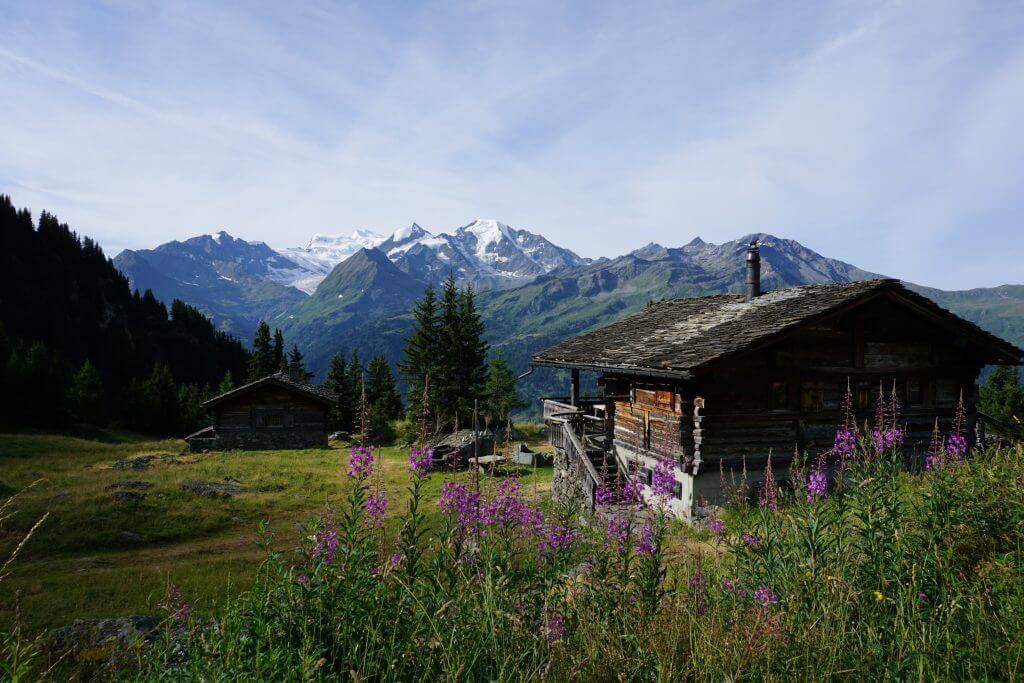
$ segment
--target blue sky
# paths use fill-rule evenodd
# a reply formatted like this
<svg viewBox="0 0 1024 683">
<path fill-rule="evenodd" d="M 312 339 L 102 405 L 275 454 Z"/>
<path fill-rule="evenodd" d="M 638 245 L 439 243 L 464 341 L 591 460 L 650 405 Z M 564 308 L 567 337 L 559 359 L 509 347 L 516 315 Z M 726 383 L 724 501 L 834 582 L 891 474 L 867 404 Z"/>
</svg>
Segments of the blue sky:
<svg viewBox="0 0 1024 683">
<path fill-rule="evenodd" d="M 483 216 L 532 230 L 588 256 L 618 255 L 651 241 L 678 246 L 697 236 L 719 243 L 753 231 L 771 232 L 871 270 L 950 289 L 1024 281 L 1024 4 L 927 2 L 755 3 L 369 2 L 365 3 L 3 2 L 0 45 L 0 190 L 37 212 L 46 207 L 114 252 L 221 229 L 278 246 L 302 245 L 313 232 L 347 232 L 357 227 L 387 232 L 413 221 L 432 229 L 449 229 Z"/>
</svg>

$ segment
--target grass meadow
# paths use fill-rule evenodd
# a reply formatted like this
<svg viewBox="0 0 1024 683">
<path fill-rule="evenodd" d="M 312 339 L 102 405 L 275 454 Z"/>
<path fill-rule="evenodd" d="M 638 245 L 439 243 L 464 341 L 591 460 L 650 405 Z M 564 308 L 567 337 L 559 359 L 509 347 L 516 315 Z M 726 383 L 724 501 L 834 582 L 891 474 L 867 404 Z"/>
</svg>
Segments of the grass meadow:
<svg viewBox="0 0 1024 683">
<path fill-rule="evenodd" d="M 188 453 L 180 440 L 149 441 L 125 435 L 102 441 L 54 435 L 0 434 L 0 499 L 21 492 L 12 507 L 17 511 L 0 532 L 0 558 L 4 558 L 36 521 L 48 512 L 49 516 L 23 548 L 9 576 L 0 584 L 0 626 L 12 623 L 18 610 L 21 622 L 31 630 L 64 625 L 77 618 L 98 618 L 134 614 L 157 614 L 171 581 L 188 598 L 198 614 L 211 612 L 227 598 L 250 587 L 266 551 L 258 546 L 260 525 L 266 521 L 275 548 L 288 549 L 305 543 L 309 522 L 342 499 L 348 447 L 336 445 L 326 450 Z M 379 468 L 382 484 L 396 494 L 396 504 L 401 504 L 408 450 L 381 448 L 383 468 Z M 184 491 L 180 486 L 185 481 L 222 482 L 227 478 L 237 480 L 247 491 L 229 498 L 213 498 Z M 153 484 L 138 503 L 116 502 L 113 485 L 135 479 Z M 524 473 L 523 483 L 541 496 L 550 488 L 551 468 Z M 111 467 L 116 461 L 152 455 L 148 469 L 120 471 Z M 439 479 L 426 486 L 425 495 L 437 499 Z M 534 445 L 538 440 L 535 430 L 528 432 Z"/>
</svg>

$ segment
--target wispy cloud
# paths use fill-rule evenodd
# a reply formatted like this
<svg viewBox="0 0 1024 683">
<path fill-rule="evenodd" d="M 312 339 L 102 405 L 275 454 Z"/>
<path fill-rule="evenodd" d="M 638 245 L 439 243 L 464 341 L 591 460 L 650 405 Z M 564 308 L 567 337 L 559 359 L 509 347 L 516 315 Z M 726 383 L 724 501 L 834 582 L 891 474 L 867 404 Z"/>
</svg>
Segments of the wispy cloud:
<svg viewBox="0 0 1024 683">
<path fill-rule="evenodd" d="M 696 235 L 718 241 L 756 230 L 773 231 L 869 269 L 951 288 L 1019 280 L 1024 248 L 1015 237 L 1024 207 L 1024 138 L 1016 130 L 1024 116 L 1024 11 L 1021 6 L 942 3 L 795 4 L 768 13 L 745 4 L 500 3 L 246 4 L 243 8 L 196 2 L 146 4 L 14 3 L 0 33 L 0 188 L 21 204 L 53 210 L 115 251 L 219 228 L 281 246 L 302 242 L 311 233 L 370 227 L 384 232 L 412 221 L 448 228 L 485 215 L 539 231 L 586 255 L 613 255 L 651 241 L 680 245 Z"/>
</svg>

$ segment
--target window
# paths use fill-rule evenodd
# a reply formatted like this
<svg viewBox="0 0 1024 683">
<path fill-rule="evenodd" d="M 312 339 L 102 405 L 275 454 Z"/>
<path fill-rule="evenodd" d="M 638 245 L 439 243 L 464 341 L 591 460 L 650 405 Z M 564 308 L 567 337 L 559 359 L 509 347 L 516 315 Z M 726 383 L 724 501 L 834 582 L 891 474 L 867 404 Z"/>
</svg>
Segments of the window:
<svg viewBox="0 0 1024 683">
<path fill-rule="evenodd" d="M 279 428 L 284 426 L 283 414 L 277 413 L 267 413 L 260 416 L 260 426 L 266 428 Z"/>
<path fill-rule="evenodd" d="M 773 382 L 770 387 L 769 406 L 771 410 L 784 410 L 788 408 L 788 386 L 786 382 Z"/>
<path fill-rule="evenodd" d="M 824 400 L 824 384 L 821 382 L 809 382 L 803 384 L 801 394 L 801 409 L 806 411 L 817 412 L 823 410 Z"/>
<path fill-rule="evenodd" d="M 918 406 L 923 404 L 923 394 L 921 381 L 917 378 L 909 378 L 906 383 L 906 389 L 907 405 Z"/>
</svg>

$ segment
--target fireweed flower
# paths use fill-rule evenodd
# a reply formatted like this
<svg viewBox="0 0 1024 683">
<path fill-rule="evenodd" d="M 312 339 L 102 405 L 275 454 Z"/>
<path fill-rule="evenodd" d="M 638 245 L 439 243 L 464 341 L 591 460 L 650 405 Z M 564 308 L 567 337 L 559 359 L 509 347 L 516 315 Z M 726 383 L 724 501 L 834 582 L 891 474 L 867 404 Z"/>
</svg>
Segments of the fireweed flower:
<svg viewBox="0 0 1024 683">
<path fill-rule="evenodd" d="M 603 507 L 610 505 L 616 502 L 617 495 L 613 488 L 607 487 L 599 487 L 595 492 L 595 505 Z"/>
<path fill-rule="evenodd" d="M 567 631 L 565 624 L 564 617 L 559 613 L 552 613 L 548 618 L 544 626 L 545 634 L 546 638 L 550 641 L 558 640 L 562 638 L 566 635 Z"/>
<path fill-rule="evenodd" d="M 763 607 L 777 604 L 777 597 L 769 588 L 762 586 L 754 591 L 753 598 L 754 600 Z"/>
<path fill-rule="evenodd" d="M 178 623 L 183 623 L 189 620 L 191 609 L 190 603 L 184 602 L 172 615 L 173 620 Z"/>
<path fill-rule="evenodd" d="M 432 465 L 432 449 L 425 447 L 421 449 L 417 448 L 411 449 L 409 457 L 409 470 L 418 478 L 426 477 L 429 473 Z"/>
<path fill-rule="evenodd" d="M 963 435 L 958 433 L 952 433 L 948 438 L 946 444 L 946 452 L 951 459 L 958 461 L 962 459 L 967 450 L 967 442 Z"/>
<path fill-rule="evenodd" d="M 765 472 L 758 503 L 760 507 L 766 507 L 773 511 L 778 509 L 778 490 L 775 482 L 771 464 L 771 458 L 770 453 L 766 463 Z"/>
<path fill-rule="evenodd" d="M 624 518 L 617 514 L 612 514 L 608 516 L 607 525 L 605 532 L 606 539 L 612 543 L 617 552 L 622 552 L 628 533 L 628 522 Z"/>
<path fill-rule="evenodd" d="M 478 492 L 472 491 L 464 485 L 449 481 L 442 484 L 439 501 L 439 505 L 443 511 L 454 517 L 457 528 L 461 531 L 465 531 L 480 519 L 480 496 Z"/>
<path fill-rule="evenodd" d="M 716 536 L 720 538 L 723 534 L 725 530 L 725 524 L 723 520 L 719 518 L 715 518 L 710 521 L 708 525 L 709 530 Z"/>
<path fill-rule="evenodd" d="M 836 459 L 841 462 L 845 462 L 852 459 L 855 452 L 857 440 L 856 431 L 844 428 L 837 431 L 835 435 L 832 452 Z"/>
<path fill-rule="evenodd" d="M 821 469 L 813 469 L 808 476 L 806 488 L 806 498 L 808 503 L 814 503 L 827 497 L 828 481 L 827 477 Z"/>
<path fill-rule="evenodd" d="M 350 448 L 349 461 L 348 476 L 357 479 L 364 479 L 372 474 L 373 470 L 373 461 L 374 459 L 372 446 L 354 446 Z"/>
<path fill-rule="evenodd" d="M 741 541 L 745 544 L 749 546 L 756 546 L 759 542 L 760 539 L 756 536 L 748 533 L 744 533 L 741 537 Z"/>
<path fill-rule="evenodd" d="M 656 549 L 654 541 L 654 528 L 648 523 L 643 527 L 638 541 L 634 549 L 638 554 L 652 556 L 655 554 Z"/>
<path fill-rule="evenodd" d="M 324 529 L 317 532 L 314 538 L 314 546 L 312 550 L 313 557 L 320 559 L 327 564 L 331 564 L 336 557 L 338 545 L 338 539 L 336 531 L 329 529 Z"/>
<path fill-rule="evenodd" d="M 538 542 L 538 549 L 540 553 L 548 553 L 571 546 L 577 536 L 571 528 L 552 523 L 546 526 Z"/>
<path fill-rule="evenodd" d="M 673 464 L 669 458 L 659 458 L 653 471 L 651 487 L 653 494 L 658 497 L 666 498 L 671 497 L 674 492 L 676 482 Z"/>
<path fill-rule="evenodd" d="M 381 490 L 376 490 L 369 493 L 365 499 L 364 508 L 367 519 L 374 524 L 381 524 L 385 518 L 388 501 L 385 492 Z"/>
<path fill-rule="evenodd" d="M 884 429 L 876 429 L 872 431 L 872 442 L 875 452 L 879 454 L 889 451 L 893 451 L 902 446 L 904 442 L 905 434 L 901 428 L 897 427 L 889 427 Z"/>
</svg>

